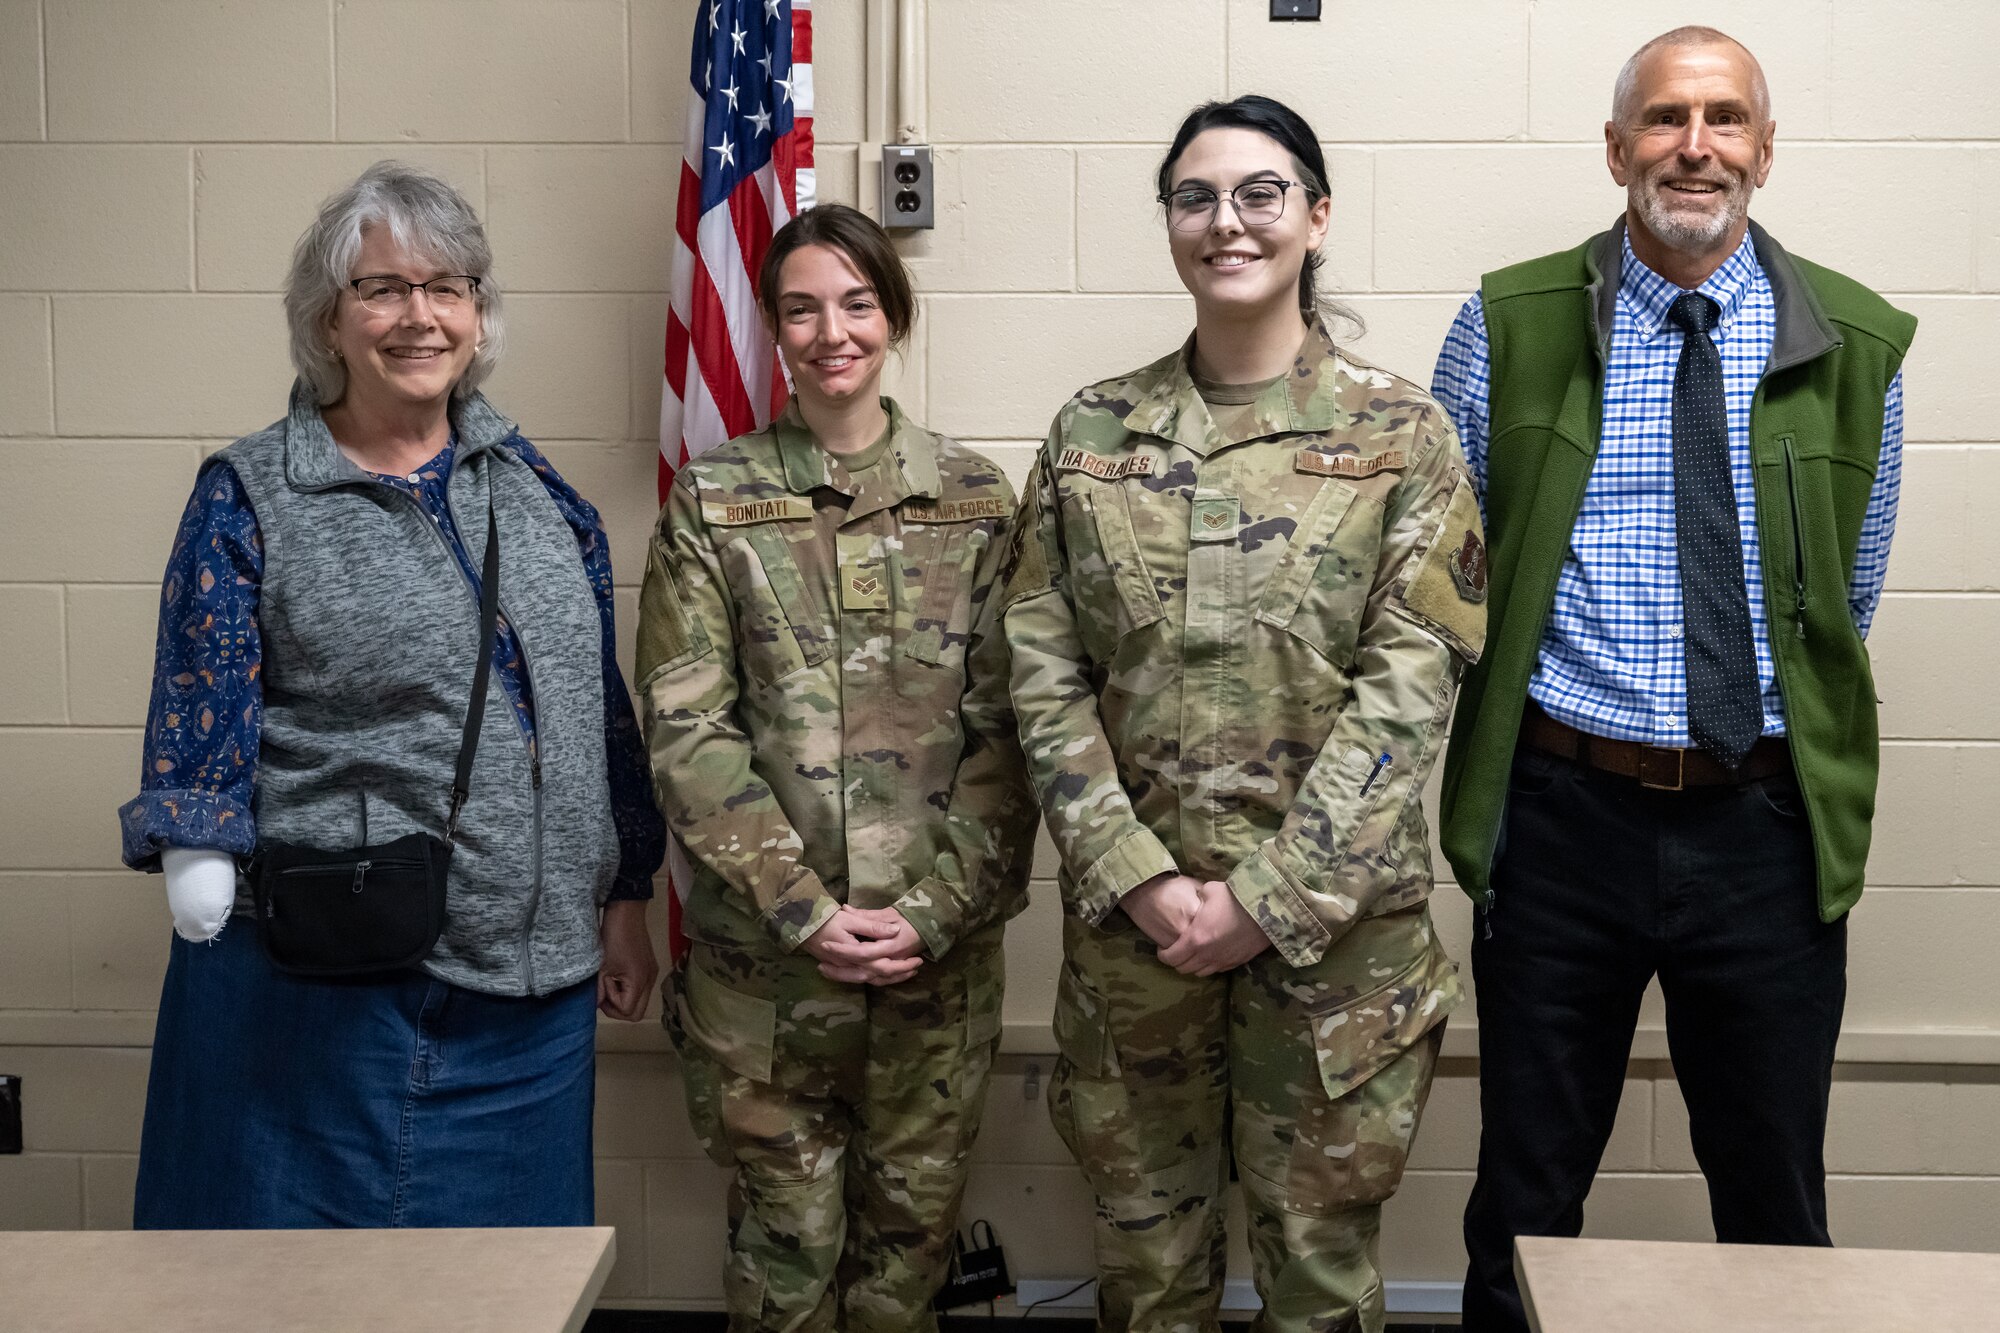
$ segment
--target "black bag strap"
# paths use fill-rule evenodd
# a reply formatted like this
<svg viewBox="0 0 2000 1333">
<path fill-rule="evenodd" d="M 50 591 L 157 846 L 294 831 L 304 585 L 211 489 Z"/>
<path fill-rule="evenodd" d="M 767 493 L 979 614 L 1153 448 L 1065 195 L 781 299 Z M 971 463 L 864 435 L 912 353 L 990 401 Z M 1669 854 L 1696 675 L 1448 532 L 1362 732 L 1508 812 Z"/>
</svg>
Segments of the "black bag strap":
<svg viewBox="0 0 2000 1333">
<path fill-rule="evenodd" d="M 497 629 L 499 576 L 499 543 L 494 506 L 489 492 L 487 539 L 482 571 L 480 613 L 481 628 L 479 653 L 457 761 L 445 834 L 447 843 L 455 844 L 460 813 L 469 795 L 469 784 L 483 719 Z"/>
</svg>

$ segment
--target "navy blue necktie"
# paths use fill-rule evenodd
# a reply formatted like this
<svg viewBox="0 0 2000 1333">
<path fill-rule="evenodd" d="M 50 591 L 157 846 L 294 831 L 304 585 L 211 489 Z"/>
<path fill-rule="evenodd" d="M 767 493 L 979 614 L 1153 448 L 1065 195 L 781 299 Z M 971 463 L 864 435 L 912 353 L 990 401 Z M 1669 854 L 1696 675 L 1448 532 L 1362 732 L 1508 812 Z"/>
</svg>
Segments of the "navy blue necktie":
<svg viewBox="0 0 2000 1333">
<path fill-rule="evenodd" d="M 1739 765 L 1762 732 L 1762 709 L 1745 580 L 1742 544 L 1730 458 L 1724 387 L 1719 355 L 1708 333 L 1719 313 L 1713 300 L 1697 292 L 1684 292 L 1674 301 L 1668 317 L 1686 333 L 1674 380 L 1672 411 L 1678 562 L 1681 575 L 1689 731 L 1695 745 L 1730 769 Z"/>
</svg>

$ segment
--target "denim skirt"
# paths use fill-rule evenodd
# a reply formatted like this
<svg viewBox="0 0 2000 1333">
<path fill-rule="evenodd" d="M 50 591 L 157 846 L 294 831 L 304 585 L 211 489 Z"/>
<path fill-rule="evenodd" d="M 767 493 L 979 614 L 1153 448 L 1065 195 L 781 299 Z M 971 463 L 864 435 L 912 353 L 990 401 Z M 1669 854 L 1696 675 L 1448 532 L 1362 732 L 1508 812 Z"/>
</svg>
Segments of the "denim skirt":
<svg viewBox="0 0 2000 1333">
<path fill-rule="evenodd" d="M 270 965 L 249 919 L 238 917 L 211 943 L 192 944 L 175 935 L 156 1025 L 133 1218 L 136 1228 L 201 1229 L 437 1226 L 448 1227 L 590 1225 L 593 1221 L 592 1127 L 596 982 L 588 980 L 537 999 L 484 995 L 414 972 L 386 979 L 326 981 L 288 977 Z"/>
</svg>

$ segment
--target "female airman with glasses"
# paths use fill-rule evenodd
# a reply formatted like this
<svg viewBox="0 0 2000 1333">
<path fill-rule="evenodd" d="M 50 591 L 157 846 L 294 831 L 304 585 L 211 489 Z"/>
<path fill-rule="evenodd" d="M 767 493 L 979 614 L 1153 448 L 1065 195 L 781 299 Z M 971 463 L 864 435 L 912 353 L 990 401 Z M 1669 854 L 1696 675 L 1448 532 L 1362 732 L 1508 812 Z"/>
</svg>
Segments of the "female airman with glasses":
<svg viewBox="0 0 2000 1333">
<path fill-rule="evenodd" d="M 1232 1162 L 1245 1189 L 1255 1276 L 1267 1329 L 1381 1329 L 1384 1314 L 1376 1251 L 1380 1206 L 1398 1186 L 1458 986 L 1426 911 L 1432 880 L 1421 794 L 1445 730 L 1458 678 L 1484 641 L 1485 564 L 1478 513 L 1450 422 L 1421 390 L 1338 347 L 1314 286 L 1332 208 L 1323 157 L 1309 125 L 1281 103 L 1252 95 L 1200 107 L 1183 122 L 1157 175 L 1169 251 L 1195 306 L 1195 331 L 1182 347 L 1143 369 L 1082 389 L 1059 413 L 1030 477 L 1002 601 L 1014 699 L 1032 777 L 1061 860 L 1065 961 L 1059 984 L 1052 1114 L 1096 1195 L 1101 1329 L 1215 1328 L 1225 1261 L 1222 1196 Z"/>
</svg>

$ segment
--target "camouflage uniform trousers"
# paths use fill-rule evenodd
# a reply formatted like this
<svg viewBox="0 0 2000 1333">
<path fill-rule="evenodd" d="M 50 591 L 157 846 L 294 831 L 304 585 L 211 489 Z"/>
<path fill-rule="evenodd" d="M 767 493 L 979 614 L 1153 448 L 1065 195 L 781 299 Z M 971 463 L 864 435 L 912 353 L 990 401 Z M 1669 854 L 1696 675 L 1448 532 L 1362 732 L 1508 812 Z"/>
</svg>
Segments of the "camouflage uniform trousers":
<svg viewBox="0 0 2000 1333">
<path fill-rule="evenodd" d="M 1385 1300 L 1377 1260 L 1380 1208 L 1399 1184 L 1433 1075 L 1447 1011 L 1459 992 L 1454 969 L 1434 942 L 1425 905 L 1357 922 L 1315 965 L 1294 968 L 1271 950 L 1229 974 L 1188 978 L 1159 963 L 1154 944 L 1119 912 L 1100 929 L 1068 917 L 1056 1023 L 1061 1053 L 1049 1093 L 1052 1118 L 1097 1195 L 1098 1326 L 1102 1330 L 1186 1333 L 1216 1329 L 1226 1263 L 1224 1220 L 1230 1151 L 1244 1190 L 1255 1284 L 1264 1304 L 1255 1328 L 1340 1333 L 1383 1328 Z"/>
<path fill-rule="evenodd" d="M 736 1169 L 730 1193 L 725 1295 L 732 1333 L 849 1330 L 853 1333 L 930 1332 L 938 1327 L 930 1302 L 942 1282 L 999 1037 L 1004 973 L 1000 925 L 980 929 L 904 983 L 884 987 L 856 986 L 825 980 L 807 954 L 781 956 L 694 943 L 676 982 L 678 1032 L 688 1109 L 697 1136 L 713 1161 Z"/>
</svg>

